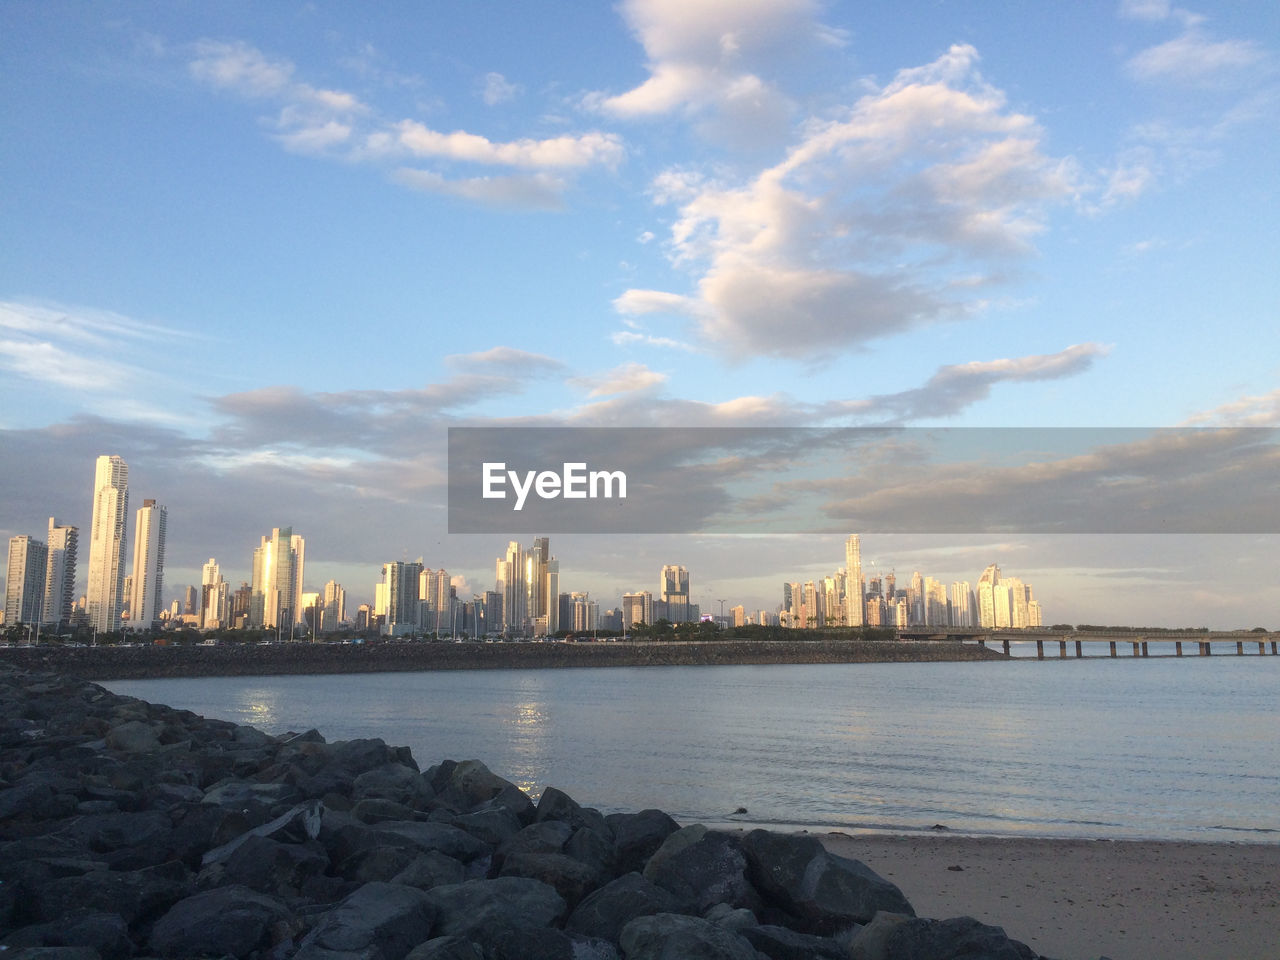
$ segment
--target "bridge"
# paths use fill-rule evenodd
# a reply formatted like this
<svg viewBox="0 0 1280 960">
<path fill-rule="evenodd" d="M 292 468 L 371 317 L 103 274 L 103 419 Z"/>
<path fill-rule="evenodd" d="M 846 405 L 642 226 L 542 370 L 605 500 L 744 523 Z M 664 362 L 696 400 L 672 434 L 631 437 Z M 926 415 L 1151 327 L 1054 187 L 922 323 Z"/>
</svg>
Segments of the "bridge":
<svg viewBox="0 0 1280 960">
<path fill-rule="evenodd" d="M 1193 644 L 1199 656 L 1213 655 L 1213 644 L 1234 643 L 1236 655 L 1252 654 L 1256 643 L 1256 655 L 1277 655 L 1280 642 L 1280 632 L 1234 631 L 1181 631 L 1101 630 L 1067 631 L 1063 630 L 954 627 L 917 625 L 897 629 L 899 639 L 971 641 L 983 646 L 999 643 L 1007 656 L 1013 642 L 1035 642 L 1038 659 L 1046 659 L 1046 645 L 1057 644 L 1058 659 L 1068 659 L 1068 646 L 1073 645 L 1074 658 L 1084 658 L 1084 644 L 1108 643 L 1110 657 L 1115 658 L 1125 646 L 1131 647 L 1132 657 L 1147 657 L 1151 655 L 1151 644 L 1173 644 L 1173 654 L 1156 652 L 1156 656 L 1184 656 L 1184 646 Z"/>
</svg>

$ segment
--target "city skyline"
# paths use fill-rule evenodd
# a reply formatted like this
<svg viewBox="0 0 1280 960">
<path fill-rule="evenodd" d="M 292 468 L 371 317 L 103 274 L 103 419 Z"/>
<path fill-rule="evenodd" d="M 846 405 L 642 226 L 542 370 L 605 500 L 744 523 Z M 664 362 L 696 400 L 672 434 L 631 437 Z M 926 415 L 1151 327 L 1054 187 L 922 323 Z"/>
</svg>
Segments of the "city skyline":
<svg viewBox="0 0 1280 960">
<path fill-rule="evenodd" d="M 256 9 L 53 1 L 0 7 L 0 172 L 8 189 L 0 240 L 0 537 L 43 536 L 50 515 L 79 528 L 78 578 L 97 573 L 82 465 L 108 449 L 133 466 L 132 489 L 168 507 L 165 583 L 202 587 L 202 564 L 213 555 L 233 584 L 252 578 L 244 548 L 281 523 L 306 533 L 310 592 L 331 581 L 362 592 L 384 563 L 423 557 L 480 587 L 492 577 L 494 543 L 446 532 L 446 428 L 453 426 L 1085 427 L 1280 426 L 1280 372 L 1274 342 L 1280 237 L 1266 215 L 1279 193 L 1280 10 L 1273 6 L 1126 0 L 1060 9 L 909 1 L 890 10 L 808 0 L 626 0 L 618 5 L 537 9 L 516 3 L 366 10 L 294 0 Z M 961 449 L 926 470 L 910 450 L 887 443 L 855 473 L 834 458 L 797 479 L 767 473 L 785 460 L 746 453 L 727 464 L 761 504 L 805 489 L 805 515 L 830 521 L 821 537 L 795 526 L 774 537 L 557 535 L 565 580 L 593 596 L 654 589 L 652 571 L 674 561 L 695 572 L 693 603 L 738 596 L 748 608 L 774 607 L 778 583 L 826 577 L 849 529 L 863 531 L 863 567 L 932 570 L 939 581 L 973 580 L 991 561 L 1021 572 L 1056 619 L 1231 624 L 1280 619 L 1280 587 L 1271 575 L 1280 533 L 1253 520 L 1274 498 L 1275 449 L 1195 449 L 1176 438 L 1131 437 L 1012 464 Z M 1026 533 L 1029 519 L 1101 496 L 1096 531 L 1154 499 L 1183 534 Z M 663 487 L 667 510 L 702 517 L 736 492 L 696 485 Z M 938 482 L 996 521 L 960 536 Z M 920 520 L 917 534 L 882 534 L 854 518 L 889 511 Z"/>
</svg>

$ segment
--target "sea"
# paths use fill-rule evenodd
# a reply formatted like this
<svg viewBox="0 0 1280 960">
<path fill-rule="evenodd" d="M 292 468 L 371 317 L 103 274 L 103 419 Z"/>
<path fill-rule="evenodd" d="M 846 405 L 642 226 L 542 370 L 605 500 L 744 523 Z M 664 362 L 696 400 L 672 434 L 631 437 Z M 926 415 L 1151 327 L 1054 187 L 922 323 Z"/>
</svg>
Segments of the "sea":
<svg viewBox="0 0 1280 960">
<path fill-rule="evenodd" d="M 855 833 L 878 832 L 1280 843 L 1280 657 L 1231 655 L 1036 661 L 1033 644 L 1012 661 L 811 665 L 632 667 L 496 670 L 110 681 L 103 685 L 116 692 L 254 726 L 272 734 L 318 729 L 329 741 L 373 737 L 410 748 L 422 770 L 443 759 L 478 759 L 537 798 L 550 785 L 605 813 L 661 808 L 680 822 Z"/>
</svg>

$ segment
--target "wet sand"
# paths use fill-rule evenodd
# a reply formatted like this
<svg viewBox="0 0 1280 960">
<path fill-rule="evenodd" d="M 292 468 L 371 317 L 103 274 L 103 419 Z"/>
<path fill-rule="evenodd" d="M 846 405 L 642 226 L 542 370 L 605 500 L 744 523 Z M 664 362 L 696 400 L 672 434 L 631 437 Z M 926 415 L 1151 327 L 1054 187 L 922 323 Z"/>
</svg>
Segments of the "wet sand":
<svg viewBox="0 0 1280 960">
<path fill-rule="evenodd" d="M 900 887 L 920 916 L 939 918 L 967 915 L 1004 928 L 1007 934 L 1056 960 L 1214 960 L 1280 960 L 1280 844 L 1210 844 L 1166 842 L 924 836 L 857 836 L 835 833 L 819 836 L 831 852 L 861 860 Z"/>
</svg>

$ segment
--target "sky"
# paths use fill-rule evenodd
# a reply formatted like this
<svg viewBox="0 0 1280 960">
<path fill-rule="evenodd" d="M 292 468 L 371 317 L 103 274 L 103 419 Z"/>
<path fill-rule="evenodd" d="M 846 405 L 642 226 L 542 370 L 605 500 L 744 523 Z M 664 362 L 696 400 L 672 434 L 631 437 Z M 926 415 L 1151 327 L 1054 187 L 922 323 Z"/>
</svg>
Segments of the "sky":
<svg viewBox="0 0 1280 960">
<path fill-rule="evenodd" d="M 0 533 L 43 535 L 49 515 L 88 528 L 95 457 L 117 453 L 129 462 L 131 507 L 152 496 L 169 509 L 165 594 L 175 596 L 215 556 L 229 580 L 247 579 L 258 538 L 286 524 L 307 538 L 306 590 L 337 578 L 353 603 L 371 600 L 382 562 L 418 558 L 456 574 L 460 596 L 489 589 L 507 537 L 446 532 L 446 437 L 449 426 L 535 427 L 1270 428 L 1280 427 L 1280 162 L 1280 6 L 1265 4 L 903 2 L 888 6 L 791 0 L 632 0 L 610 4 L 80 3 L 11 1 L 0 7 Z M 1050 621 L 1280 628 L 1277 522 L 1241 510 L 1276 502 L 1275 444 L 1203 467 L 1198 448 L 1181 448 L 1178 515 L 1211 517 L 1166 533 L 1111 528 L 1054 534 L 1016 524 L 864 535 L 864 570 L 975 581 L 988 562 L 1032 583 Z M 551 535 L 564 589 L 588 590 L 608 608 L 624 590 L 654 589 L 663 563 L 690 567 L 695 602 L 776 609 L 784 582 L 824 576 L 843 565 L 843 530 L 836 521 L 773 534 Z M 1160 491 L 1170 465 L 1164 432 L 1141 449 L 1046 453 L 1057 475 L 1089 473 L 1088 498 Z M 1036 472 L 994 477 L 976 455 L 941 472 L 1021 518 L 1061 507 L 1061 485 Z M 877 478 L 833 468 L 825 478 L 830 499 L 870 510 L 894 493 L 895 469 Z M 928 501 L 932 468 L 911 474 L 911 495 Z"/>
</svg>

